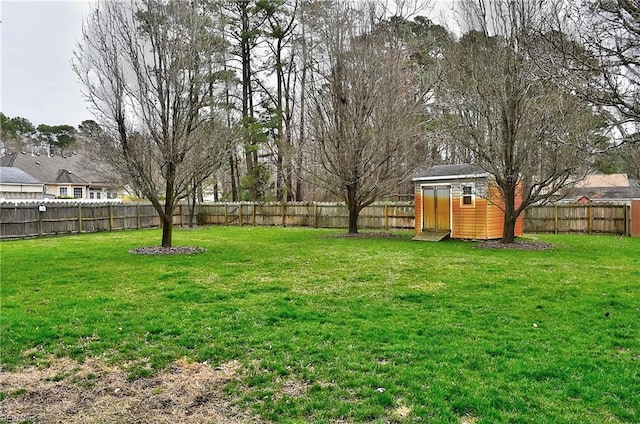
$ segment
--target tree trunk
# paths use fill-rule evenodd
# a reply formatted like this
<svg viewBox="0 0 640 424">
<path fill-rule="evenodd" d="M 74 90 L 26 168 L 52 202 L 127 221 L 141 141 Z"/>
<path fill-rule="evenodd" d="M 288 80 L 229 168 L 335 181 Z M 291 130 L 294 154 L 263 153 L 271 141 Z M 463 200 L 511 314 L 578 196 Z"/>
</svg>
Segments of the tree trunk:
<svg viewBox="0 0 640 424">
<path fill-rule="evenodd" d="M 348 185 L 346 191 L 346 205 L 348 209 L 349 214 L 348 219 L 348 234 L 354 234 L 358 233 L 358 217 L 362 207 L 356 199 L 357 191 L 357 185 Z"/>
<path fill-rule="evenodd" d="M 169 216 L 165 213 L 161 215 L 162 219 L 162 247 L 171 247 L 173 240 L 172 241 L 173 235 L 173 212 Z"/>
<path fill-rule="evenodd" d="M 199 187 L 196 181 L 194 180 L 192 189 L 192 193 L 187 197 L 188 201 L 188 227 L 193 229 L 194 225 L 194 219 L 196 211 L 196 206 L 198 202 L 198 191 Z"/>
<path fill-rule="evenodd" d="M 515 222 L 517 217 L 513 217 L 509 218 L 505 215 L 503 230 L 503 237 L 501 241 L 502 243 L 506 244 L 515 243 Z"/>
<path fill-rule="evenodd" d="M 516 185 L 508 181 L 503 186 L 504 213 L 503 236 L 501 242 L 507 244 L 515 242 L 515 225 L 518 215 L 516 212 L 515 203 Z"/>
<path fill-rule="evenodd" d="M 175 177 L 176 173 L 175 164 L 170 163 L 167 170 L 166 177 L 165 199 L 164 210 L 162 216 L 164 217 L 162 223 L 163 227 L 162 242 L 162 247 L 172 247 L 173 214 L 176 200 L 174 186 L 175 188 Z"/>
<path fill-rule="evenodd" d="M 349 214 L 348 219 L 348 233 L 351 234 L 357 234 L 358 232 L 358 218 L 360 210 L 356 205 L 348 205 Z"/>
<path fill-rule="evenodd" d="M 276 72 L 276 131 L 276 146 L 277 150 L 276 171 L 276 199 L 281 202 L 284 198 L 285 186 L 284 171 L 283 167 L 284 163 L 283 156 L 283 144 L 284 140 L 283 131 L 283 75 L 282 52 L 282 37 L 278 37 L 276 44 L 275 64 Z"/>
<path fill-rule="evenodd" d="M 230 174 L 231 182 L 231 193 L 232 195 L 231 200 L 234 202 L 238 201 L 238 191 L 236 181 L 236 176 L 237 172 L 234 153 L 232 152 L 229 157 Z"/>
<path fill-rule="evenodd" d="M 298 151 L 296 156 L 295 169 L 296 176 L 295 197 L 295 201 L 303 201 L 302 183 L 300 177 L 302 173 L 303 159 L 303 151 L 302 147 L 305 145 L 306 137 L 305 125 L 306 109 L 307 72 L 307 65 L 308 61 L 307 56 L 307 39 L 305 29 L 305 23 L 304 16 L 304 12 L 301 16 L 302 35 L 301 39 L 302 57 L 302 66 L 300 84 L 300 96 L 299 100 L 300 104 L 299 115 L 299 126 Z"/>
<path fill-rule="evenodd" d="M 287 197 L 285 197 L 286 188 L 284 174 L 284 160 L 283 156 L 281 152 L 281 148 L 279 145 L 282 141 L 281 136 L 279 136 L 280 140 L 277 147 L 276 170 L 276 200 L 280 202 Z"/>
<path fill-rule="evenodd" d="M 242 84 L 242 108 L 243 126 L 247 131 L 253 123 L 253 106 L 251 80 L 251 46 L 249 8 L 249 2 L 236 2 L 240 16 L 241 23 L 240 46 L 242 73 L 241 86 Z M 245 134 L 245 141 L 244 152 L 247 170 L 247 175 L 252 178 L 252 183 L 248 188 L 251 196 L 251 200 L 257 200 L 257 186 L 255 176 L 255 169 L 257 166 L 257 152 L 254 151 L 255 147 L 254 143 L 253 128 Z"/>
<path fill-rule="evenodd" d="M 162 247 L 172 247 L 172 238 L 173 220 L 172 216 L 167 217 L 165 214 L 163 221 L 162 242 Z"/>
</svg>

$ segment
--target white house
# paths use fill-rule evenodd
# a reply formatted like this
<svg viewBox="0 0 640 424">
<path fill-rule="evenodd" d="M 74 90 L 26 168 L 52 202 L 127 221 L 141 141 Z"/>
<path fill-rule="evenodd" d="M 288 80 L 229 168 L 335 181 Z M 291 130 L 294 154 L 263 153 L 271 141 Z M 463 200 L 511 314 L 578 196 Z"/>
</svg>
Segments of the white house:
<svg viewBox="0 0 640 424">
<path fill-rule="evenodd" d="M 33 154 L 25 152 L 19 152 L 8 154 L 0 159 L 0 164 L 4 167 L 15 167 L 34 177 L 44 184 L 45 198 L 67 198 L 97 200 L 117 198 L 122 188 L 110 174 L 104 170 L 107 168 L 81 154 L 72 153 L 67 156 L 39 154 Z"/>
</svg>

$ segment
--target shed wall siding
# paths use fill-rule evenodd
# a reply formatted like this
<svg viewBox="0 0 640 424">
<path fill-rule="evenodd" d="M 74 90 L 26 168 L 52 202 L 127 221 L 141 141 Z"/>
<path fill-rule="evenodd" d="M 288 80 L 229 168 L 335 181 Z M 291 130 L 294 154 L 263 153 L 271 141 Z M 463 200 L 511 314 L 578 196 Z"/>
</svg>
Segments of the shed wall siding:
<svg viewBox="0 0 640 424">
<path fill-rule="evenodd" d="M 487 178 L 469 178 L 465 179 L 455 179 L 431 181 L 416 181 L 415 186 L 415 234 L 421 233 L 423 226 L 423 210 L 424 200 L 422 197 L 422 187 L 434 185 L 450 185 L 451 189 L 451 206 L 452 222 L 451 237 L 465 239 L 482 239 L 486 238 L 486 233 L 487 203 L 485 197 L 487 192 L 488 182 Z M 473 183 L 475 196 L 475 206 L 461 206 L 462 198 L 462 184 Z"/>
<path fill-rule="evenodd" d="M 484 239 L 486 232 L 486 220 L 487 202 L 485 198 L 476 197 L 475 202 L 475 207 L 467 207 L 461 205 L 461 197 L 454 197 L 453 202 L 453 225 L 452 238 L 471 239 Z"/>
<path fill-rule="evenodd" d="M 472 178 L 468 179 L 458 179 L 430 181 L 415 181 L 415 234 L 421 233 L 423 226 L 423 205 L 422 186 L 449 184 L 451 188 L 452 204 L 452 224 L 451 237 L 461 239 L 498 239 L 503 237 L 504 214 L 502 208 L 502 200 L 499 194 L 499 189 L 492 180 L 491 184 L 487 178 Z M 468 183 L 474 183 L 475 203 L 474 207 L 462 205 L 462 185 Z M 515 235 L 520 236 L 524 234 L 523 214 L 516 220 Z M 516 208 L 522 203 L 522 195 L 519 189 L 516 199 Z"/>
<path fill-rule="evenodd" d="M 421 233 L 423 224 L 422 221 L 422 213 L 423 205 L 422 192 L 420 184 L 415 184 L 415 194 L 414 198 L 415 204 L 414 210 L 415 216 L 415 234 Z"/>
</svg>

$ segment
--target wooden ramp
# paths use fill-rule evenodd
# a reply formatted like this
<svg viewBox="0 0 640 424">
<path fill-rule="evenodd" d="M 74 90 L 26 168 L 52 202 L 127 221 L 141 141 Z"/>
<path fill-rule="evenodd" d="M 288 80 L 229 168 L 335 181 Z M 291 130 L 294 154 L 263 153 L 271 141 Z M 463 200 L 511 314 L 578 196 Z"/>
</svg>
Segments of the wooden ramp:
<svg viewBox="0 0 640 424">
<path fill-rule="evenodd" d="M 415 235 L 412 240 L 423 241 L 440 241 L 449 238 L 450 234 L 450 231 L 425 231 L 427 232 L 422 232 Z"/>
</svg>

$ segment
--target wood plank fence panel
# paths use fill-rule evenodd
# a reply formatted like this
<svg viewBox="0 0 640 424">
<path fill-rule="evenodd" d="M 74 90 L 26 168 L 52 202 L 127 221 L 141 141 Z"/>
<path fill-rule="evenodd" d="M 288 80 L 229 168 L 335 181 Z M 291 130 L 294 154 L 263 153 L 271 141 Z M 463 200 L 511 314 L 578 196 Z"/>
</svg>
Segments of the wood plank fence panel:
<svg viewBox="0 0 640 424">
<path fill-rule="evenodd" d="M 621 204 L 595 204 L 561 204 L 538 206 L 530 208 L 525 212 L 525 232 L 530 233 L 584 233 L 591 234 L 595 233 L 610 234 L 629 234 L 628 226 L 629 214 L 627 205 Z"/>
<path fill-rule="evenodd" d="M 103 204 L 74 202 L 70 203 L 46 203 L 44 210 L 40 211 L 38 202 L 12 203 L 0 203 L 0 238 L 19 238 L 45 235 L 160 227 L 160 220 L 152 205 L 144 203 L 121 203 Z M 242 202 L 238 203 L 209 203 L 198 206 L 197 225 L 234 225 L 287 226 L 325 228 L 346 228 L 348 224 L 348 210 L 343 203 L 259 203 Z M 625 205 L 597 204 L 562 204 L 539 206 L 528 209 L 525 214 L 525 233 L 574 233 L 631 234 L 633 229 L 639 229 L 640 201 L 634 203 L 635 208 Z M 359 218 L 359 229 L 414 229 L 414 202 L 374 203 L 363 210 Z M 179 204 L 173 218 L 174 225 L 186 225 L 188 221 L 188 207 Z"/>
<path fill-rule="evenodd" d="M 20 238 L 40 236 L 116 230 L 147 228 L 160 227 L 160 220 L 153 206 L 148 204 L 101 203 L 75 202 L 49 202 L 18 201 L 0 203 L 0 238 Z M 187 221 L 185 217 L 186 209 L 181 206 L 177 209 L 172 221 L 177 225 L 184 225 Z"/>
</svg>

